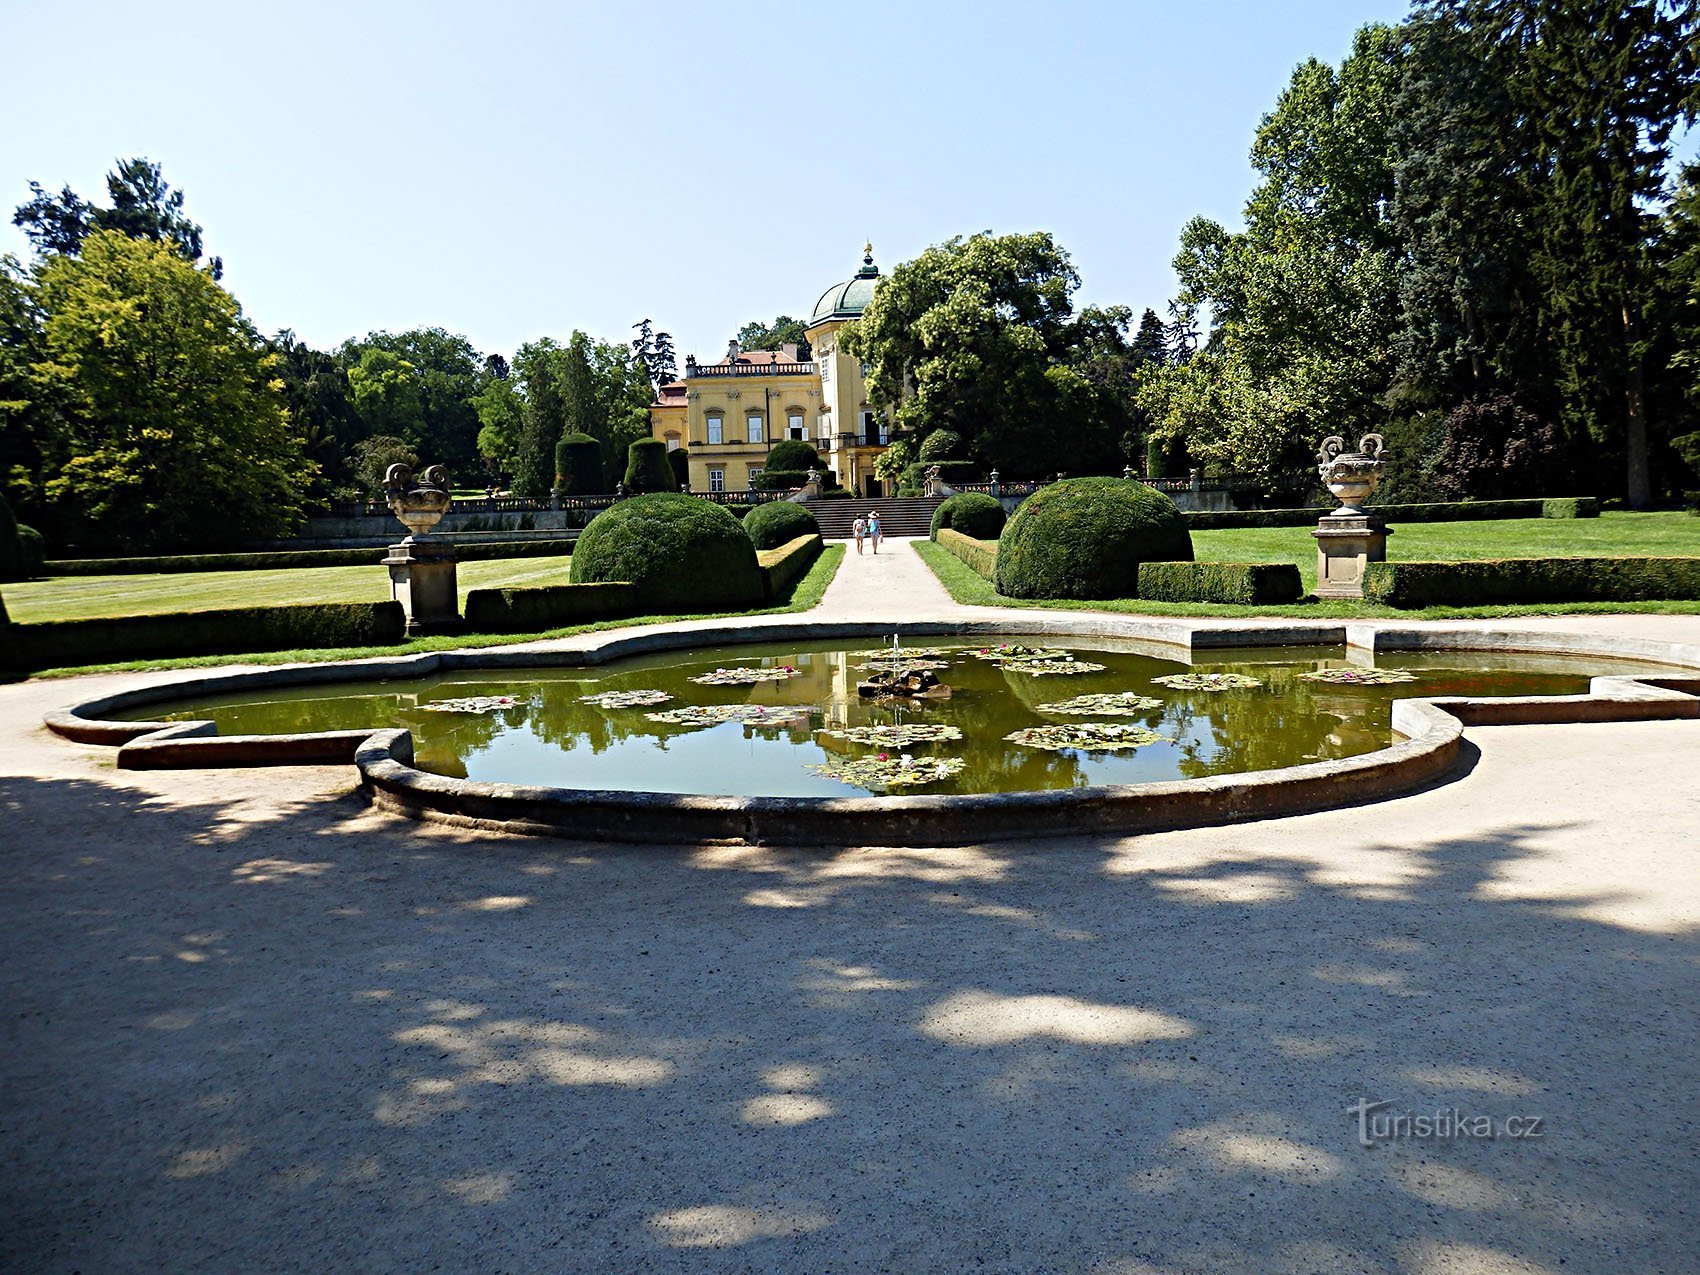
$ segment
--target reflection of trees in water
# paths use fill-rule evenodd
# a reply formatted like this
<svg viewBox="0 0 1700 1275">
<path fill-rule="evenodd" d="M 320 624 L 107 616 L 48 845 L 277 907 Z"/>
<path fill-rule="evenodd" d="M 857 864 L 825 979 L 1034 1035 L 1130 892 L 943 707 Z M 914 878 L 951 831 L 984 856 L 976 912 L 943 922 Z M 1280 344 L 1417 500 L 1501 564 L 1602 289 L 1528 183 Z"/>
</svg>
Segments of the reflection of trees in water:
<svg viewBox="0 0 1700 1275">
<path fill-rule="evenodd" d="M 1385 746 L 1390 738 L 1390 693 L 1402 687 L 1341 687 L 1302 681 L 1298 675 L 1316 666 L 1313 661 L 1292 665 L 1259 664 L 1254 673 L 1265 683 L 1261 689 L 1223 692 L 1172 692 L 1190 718 L 1190 735 L 1181 735 L 1179 770 L 1187 778 L 1270 769 L 1304 761 L 1347 756 Z M 1243 671 L 1235 666 L 1213 666 L 1199 671 Z"/>
</svg>

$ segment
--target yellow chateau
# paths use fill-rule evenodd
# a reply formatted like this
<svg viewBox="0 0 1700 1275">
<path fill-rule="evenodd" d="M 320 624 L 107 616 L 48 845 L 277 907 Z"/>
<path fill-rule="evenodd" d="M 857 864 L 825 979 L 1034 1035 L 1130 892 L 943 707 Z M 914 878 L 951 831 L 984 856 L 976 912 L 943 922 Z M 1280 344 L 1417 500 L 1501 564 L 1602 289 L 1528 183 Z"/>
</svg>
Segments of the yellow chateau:
<svg viewBox="0 0 1700 1275">
<path fill-rule="evenodd" d="M 688 356 L 682 379 L 661 386 L 650 412 L 652 436 L 665 442 L 669 450 L 689 448 L 689 488 L 695 493 L 749 491 L 773 444 L 787 438 L 811 441 L 843 487 L 859 495 L 874 497 L 885 494 L 872 466 L 889 442 L 887 420 L 867 403 L 863 367 L 838 349 L 837 333 L 844 324 L 860 316 L 881 276 L 867 245 L 861 268 L 851 279 L 828 288 L 816 303 L 806 329 L 814 361 L 800 361 L 796 345 L 786 345 L 777 351 L 741 352 L 730 342 L 726 358 L 705 365 Z"/>
</svg>

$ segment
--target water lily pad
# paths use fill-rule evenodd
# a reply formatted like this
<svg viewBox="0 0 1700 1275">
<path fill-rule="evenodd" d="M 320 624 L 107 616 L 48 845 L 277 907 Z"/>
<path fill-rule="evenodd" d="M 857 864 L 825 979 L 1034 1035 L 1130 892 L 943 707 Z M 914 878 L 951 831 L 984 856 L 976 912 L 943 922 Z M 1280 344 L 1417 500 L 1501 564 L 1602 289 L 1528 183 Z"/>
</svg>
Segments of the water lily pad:
<svg viewBox="0 0 1700 1275">
<path fill-rule="evenodd" d="M 780 727 L 791 725 L 817 710 L 811 706 L 787 705 L 782 706 L 737 704 L 733 705 L 706 705 L 688 706 L 645 714 L 649 720 L 675 725 L 698 726 L 711 726 L 729 722 L 737 722 L 749 725 Z"/>
<path fill-rule="evenodd" d="M 902 646 L 896 649 L 900 658 L 936 658 L 947 654 L 951 651 L 944 648 Z M 893 647 L 887 647 L 850 652 L 850 658 L 859 659 L 890 659 L 893 654 Z"/>
<path fill-rule="evenodd" d="M 1031 647 L 1015 644 L 1006 644 L 995 647 L 985 647 L 972 650 L 977 658 L 996 663 L 1011 661 L 1064 660 L 1072 658 L 1072 651 L 1050 648 Z"/>
<path fill-rule="evenodd" d="M 1038 705 L 1038 711 L 1057 714 L 1097 714 L 1113 716 L 1132 716 L 1160 708 L 1163 702 L 1155 697 L 1142 696 L 1134 692 L 1110 693 L 1081 695 L 1062 701 Z"/>
<path fill-rule="evenodd" d="M 963 736 L 962 731 L 954 725 L 917 723 L 886 724 L 830 729 L 823 731 L 826 735 L 860 744 L 889 748 L 901 748 L 915 744 L 961 740 Z"/>
<path fill-rule="evenodd" d="M 751 685 L 765 682 L 786 680 L 798 675 L 799 670 L 791 666 L 775 666 L 771 667 L 750 667 L 718 668 L 711 672 L 689 677 L 690 682 L 703 685 Z"/>
<path fill-rule="evenodd" d="M 519 706 L 527 702 L 510 696 L 480 696 L 438 700 L 417 706 L 422 711 L 468 713 L 489 713 Z"/>
<path fill-rule="evenodd" d="M 1220 691 L 1257 688 L 1263 685 L 1258 679 L 1243 674 L 1231 673 L 1184 673 L 1152 678 L 1153 683 L 1175 690 Z"/>
<path fill-rule="evenodd" d="M 905 658 L 895 661 L 888 659 L 877 659 L 862 663 L 857 666 L 860 670 L 871 671 L 903 673 L 940 670 L 949 667 L 949 661 L 917 658 L 913 659 Z"/>
<path fill-rule="evenodd" d="M 624 708 L 654 705 L 666 702 L 674 698 L 668 693 L 660 690 L 638 689 L 639 690 L 607 691 L 579 697 L 579 702 L 603 708 Z"/>
<path fill-rule="evenodd" d="M 1165 737 L 1145 727 L 1126 723 L 1096 722 L 1083 722 L 1040 726 L 1016 731 L 1003 737 L 1008 741 L 1022 746 L 1057 751 L 1075 749 L 1090 751 L 1110 751 L 1131 749 L 1157 742 L 1167 742 Z"/>
<path fill-rule="evenodd" d="M 1341 685 L 1381 685 L 1412 682 L 1416 680 L 1415 675 L 1404 670 L 1348 668 L 1330 668 L 1301 673 L 1299 679 L 1314 682 Z"/>
<path fill-rule="evenodd" d="M 918 786 L 947 779 L 961 772 L 965 764 L 963 759 L 955 757 L 933 758 L 916 758 L 907 754 L 897 755 L 878 753 L 856 758 L 837 759 L 823 764 L 809 764 L 805 768 L 823 776 L 872 790 Z"/>
<path fill-rule="evenodd" d="M 1107 667 L 1102 664 L 1068 658 L 1049 658 L 1045 659 L 1011 660 L 1000 662 L 1001 671 L 1037 676 L 1062 675 L 1076 675 L 1102 671 Z"/>
</svg>

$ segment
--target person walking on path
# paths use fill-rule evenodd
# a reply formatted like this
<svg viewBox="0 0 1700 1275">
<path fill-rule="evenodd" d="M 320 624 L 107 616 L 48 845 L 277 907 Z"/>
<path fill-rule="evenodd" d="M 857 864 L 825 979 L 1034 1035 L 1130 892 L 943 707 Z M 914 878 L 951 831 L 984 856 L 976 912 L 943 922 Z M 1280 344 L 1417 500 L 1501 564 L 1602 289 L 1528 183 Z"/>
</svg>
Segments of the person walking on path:
<svg viewBox="0 0 1700 1275">
<path fill-rule="evenodd" d="M 862 515 L 858 515 L 853 524 L 853 532 L 857 555 L 863 554 L 864 538 L 867 532 L 867 521 Z"/>
<path fill-rule="evenodd" d="M 868 527 L 868 533 L 871 539 L 874 554 L 878 554 L 881 541 L 881 530 L 878 512 L 874 511 L 869 514 Z"/>
</svg>

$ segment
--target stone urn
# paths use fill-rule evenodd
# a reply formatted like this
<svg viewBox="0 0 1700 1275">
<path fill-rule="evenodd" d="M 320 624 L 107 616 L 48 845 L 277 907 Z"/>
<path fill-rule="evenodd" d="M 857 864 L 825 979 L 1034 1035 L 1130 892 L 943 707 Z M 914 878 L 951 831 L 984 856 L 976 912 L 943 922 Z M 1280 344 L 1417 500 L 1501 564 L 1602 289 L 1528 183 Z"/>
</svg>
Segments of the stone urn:
<svg viewBox="0 0 1700 1275">
<path fill-rule="evenodd" d="M 1316 593 L 1319 598 L 1362 598 L 1365 574 L 1370 564 L 1386 560 L 1387 537 L 1392 533 L 1375 513 L 1368 513 L 1360 506 L 1376 491 L 1385 469 L 1383 437 L 1372 433 L 1362 437 L 1358 452 L 1346 452 L 1344 438 L 1335 435 L 1324 440 L 1317 454 L 1319 478 L 1342 506 L 1319 519 L 1318 528 L 1311 533 L 1318 545 Z"/>
<path fill-rule="evenodd" d="M 404 464 L 394 464 L 386 471 L 386 491 L 392 511 L 411 534 L 392 546 L 383 561 L 390 574 L 393 599 L 402 603 L 407 616 L 408 636 L 437 632 L 453 632 L 459 628 L 457 573 L 452 542 L 427 535 L 439 523 L 452 504 L 446 468 L 438 464 L 424 471 L 422 481 L 416 482 L 412 468 Z"/>
<path fill-rule="evenodd" d="M 389 505 L 397 518 L 411 532 L 407 539 L 428 534 L 441 520 L 452 504 L 446 468 L 437 464 L 425 470 L 422 479 L 416 483 L 413 470 L 407 465 L 399 463 L 390 466 L 386 474 L 385 488 Z"/>
<path fill-rule="evenodd" d="M 1383 458 L 1385 444 L 1382 435 L 1372 433 L 1362 436 L 1358 452 L 1346 452 L 1344 438 L 1332 436 L 1324 440 L 1317 455 L 1319 477 L 1326 487 L 1342 504 L 1336 514 L 1362 515 L 1361 503 L 1369 498 L 1379 485 L 1385 468 Z"/>
</svg>

